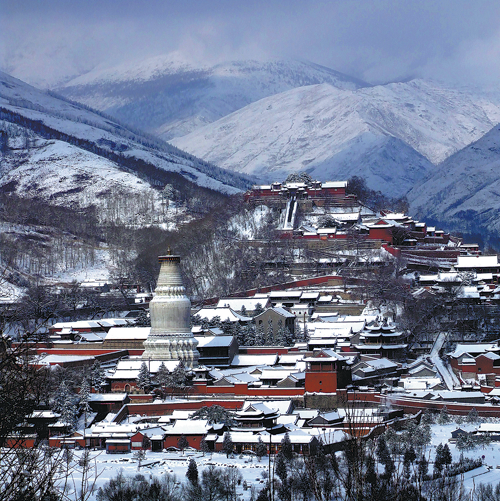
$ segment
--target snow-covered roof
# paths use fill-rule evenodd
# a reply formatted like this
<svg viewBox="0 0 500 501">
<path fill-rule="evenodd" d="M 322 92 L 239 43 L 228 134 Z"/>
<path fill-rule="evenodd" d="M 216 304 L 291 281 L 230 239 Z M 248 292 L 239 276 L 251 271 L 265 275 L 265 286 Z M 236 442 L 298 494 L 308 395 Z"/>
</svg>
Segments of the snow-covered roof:
<svg viewBox="0 0 500 501">
<path fill-rule="evenodd" d="M 93 393 L 89 395 L 89 400 L 93 402 L 110 402 L 123 401 L 126 397 L 127 399 L 127 394 L 125 393 L 117 393 L 97 394 Z"/>
<path fill-rule="evenodd" d="M 151 327 L 112 327 L 109 331 L 106 337 L 106 341 L 119 340 L 146 340 L 151 330 Z"/>
<path fill-rule="evenodd" d="M 118 326 L 124 326 L 130 324 L 126 319 L 118 318 L 106 318 L 108 319 L 92 320 L 88 320 L 65 322 L 59 322 L 54 324 L 49 328 L 53 329 L 57 329 L 70 328 L 75 330 L 89 328 L 98 328 Z"/>
<path fill-rule="evenodd" d="M 341 355 L 330 349 L 322 349 L 314 352 L 312 356 L 304 358 L 304 361 L 309 362 L 319 362 L 332 360 L 339 361 L 344 361 L 347 359 Z M 328 356 L 320 356 L 320 354 L 324 354 Z"/>
<path fill-rule="evenodd" d="M 199 336 L 195 338 L 198 342 L 198 348 L 215 347 L 228 347 L 233 341 L 233 336 Z"/>
<path fill-rule="evenodd" d="M 265 369 L 261 374 L 259 378 L 259 379 L 264 380 L 270 379 L 271 380 L 279 380 L 284 379 L 289 376 L 294 372 L 294 369 L 273 369 L 269 368 L 271 369 Z"/>
<path fill-rule="evenodd" d="M 346 188 L 348 183 L 347 181 L 326 181 L 328 182 L 323 182 L 321 183 L 321 187 L 325 189 L 332 188 Z"/>
<path fill-rule="evenodd" d="M 257 304 L 259 304 L 263 307 L 265 307 L 267 302 L 268 297 L 262 298 L 251 297 L 251 298 L 220 298 L 217 304 L 217 308 L 224 307 L 228 307 L 235 311 L 241 311 L 243 305 L 247 311 L 252 311 L 256 309 Z"/>
<path fill-rule="evenodd" d="M 94 356 L 88 355 L 87 356 L 81 355 L 54 355 L 43 355 L 38 358 L 36 362 L 39 365 L 56 365 L 62 363 L 76 362 L 89 360 L 94 360 Z"/>
<path fill-rule="evenodd" d="M 325 296 L 320 296 L 317 301 L 320 303 L 324 303 L 331 302 L 333 298 L 333 296 L 331 295 L 323 295 Z"/>
<path fill-rule="evenodd" d="M 179 363 L 177 360 L 168 361 L 148 360 L 144 360 L 140 358 L 131 358 L 129 359 L 123 359 L 118 362 L 115 372 L 109 375 L 107 379 L 136 379 L 139 373 L 142 363 L 145 362 L 151 374 L 155 374 L 159 369 L 159 368 L 163 362 L 170 373 L 176 368 Z"/>
<path fill-rule="evenodd" d="M 290 290 L 287 290 L 283 291 L 272 291 L 268 294 L 271 299 L 276 298 L 283 298 L 283 297 L 292 299 L 293 298 L 300 298 L 303 292 L 299 290 L 295 290 L 291 291 Z"/>
<path fill-rule="evenodd" d="M 231 366 L 238 367 L 244 367 L 264 365 L 272 366 L 276 364 L 278 359 L 278 354 L 269 354 L 247 355 L 243 355 L 239 354 L 234 356 Z"/>
<path fill-rule="evenodd" d="M 288 318 L 295 318 L 295 315 L 292 313 L 281 307 L 275 307 L 271 309 L 281 315 Z"/>
<path fill-rule="evenodd" d="M 200 316 L 203 320 L 205 317 L 209 321 L 213 320 L 215 317 L 219 317 L 222 322 L 226 321 L 235 322 L 243 321 L 244 322 L 249 322 L 253 319 L 250 317 L 244 316 L 237 313 L 230 308 L 226 307 L 220 307 L 210 308 L 206 307 L 199 310 L 196 314 Z"/>
<path fill-rule="evenodd" d="M 489 352 L 500 352 L 500 346 L 496 343 L 459 343 L 453 352 L 448 354 L 450 356 L 454 358 L 458 358 L 464 354 L 477 354 Z"/>
<path fill-rule="evenodd" d="M 495 267 L 499 267 L 497 255 L 483 256 L 484 255 L 468 256 L 463 256 L 459 255 L 457 258 L 457 263 L 455 268 L 459 269 L 468 268 L 476 268 Z"/>
<path fill-rule="evenodd" d="M 279 356 L 279 364 L 282 365 L 291 365 L 296 363 L 304 358 L 304 353 L 286 353 L 288 354 L 283 354 Z"/>
</svg>

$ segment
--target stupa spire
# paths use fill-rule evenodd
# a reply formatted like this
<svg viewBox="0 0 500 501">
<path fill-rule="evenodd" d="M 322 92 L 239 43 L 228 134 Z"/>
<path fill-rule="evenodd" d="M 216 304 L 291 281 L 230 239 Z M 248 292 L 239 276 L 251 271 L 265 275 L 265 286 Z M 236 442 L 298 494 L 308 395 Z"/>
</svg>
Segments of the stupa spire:
<svg viewBox="0 0 500 501">
<path fill-rule="evenodd" d="M 149 336 L 144 343 L 145 350 L 141 358 L 156 360 L 180 360 L 188 367 L 194 367 L 198 366 L 199 353 L 197 349 L 198 342 L 192 334 L 190 325 L 191 303 L 185 292 L 180 267 L 180 256 L 173 255 L 169 247 L 166 255 L 158 257 L 161 264 L 155 295 L 150 303 L 151 329 Z"/>
</svg>

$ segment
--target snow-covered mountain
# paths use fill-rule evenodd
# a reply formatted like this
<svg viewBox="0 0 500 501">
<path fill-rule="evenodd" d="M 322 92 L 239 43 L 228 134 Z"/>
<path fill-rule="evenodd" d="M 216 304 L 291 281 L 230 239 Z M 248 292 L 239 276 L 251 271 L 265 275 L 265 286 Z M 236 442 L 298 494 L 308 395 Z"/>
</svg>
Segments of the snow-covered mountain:
<svg viewBox="0 0 500 501">
<path fill-rule="evenodd" d="M 408 194 L 412 212 L 417 216 L 432 221 L 437 221 L 453 230 L 471 234 L 479 235 L 497 247 L 500 241 L 500 126 L 496 126 L 483 137 L 451 156 L 438 166 L 433 174 L 422 184 L 411 190 Z"/>
<path fill-rule="evenodd" d="M 134 61 L 114 67 L 96 68 L 56 88 L 58 93 L 105 112 L 126 122 L 158 135 L 164 139 L 185 135 L 199 127 L 213 122 L 260 99 L 298 87 L 323 83 L 328 83 L 336 88 L 352 90 L 369 85 L 364 82 L 313 63 L 290 60 L 252 61 L 240 61 L 223 63 L 212 66 L 187 63 L 178 53 Z"/>
<path fill-rule="evenodd" d="M 225 193 L 234 193 L 242 190 L 248 185 L 248 181 L 193 157 L 161 141 L 140 134 L 106 117 L 83 107 L 38 90 L 4 73 L 0 73 L 0 185 L 28 197 L 36 196 L 51 200 L 58 204 L 75 203 L 85 206 L 95 202 L 104 193 L 113 193 L 145 194 L 153 192 L 153 186 L 175 181 L 182 185 L 193 184 Z"/>
<path fill-rule="evenodd" d="M 433 165 L 483 135 L 500 120 L 500 105 L 465 91 L 454 90 L 420 80 L 347 90 L 323 84 L 298 88 L 263 99 L 185 136 L 171 141 L 175 145 L 222 167 L 272 180 L 279 179 L 284 173 L 304 171 L 321 180 L 345 178 L 355 174 L 366 178 L 369 186 L 389 194 L 401 195 L 429 174 Z"/>
</svg>

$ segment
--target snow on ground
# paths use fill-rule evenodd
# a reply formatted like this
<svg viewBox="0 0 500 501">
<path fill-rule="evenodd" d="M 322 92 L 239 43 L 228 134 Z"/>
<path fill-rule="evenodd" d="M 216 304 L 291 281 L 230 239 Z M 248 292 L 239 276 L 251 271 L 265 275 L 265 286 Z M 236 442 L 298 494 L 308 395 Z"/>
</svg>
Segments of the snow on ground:
<svg viewBox="0 0 500 501">
<path fill-rule="evenodd" d="M 478 447 L 470 451 L 464 451 L 463 455 L 472 459 L 483 458 L 483 465 L 488 468 L 480 468 L 467 473 L 463 475 L 464 487 L 469 490 L 476 488 L 481 483 L 485 484 L 490 483 L 494 486 L 500 482 L 500 469 L 496 469 L 500 464 L 500 443 L 492 441 L 490 445 L 484 448 Z M 433 459 L 436 445 L 448 443 L 454 462 L 459 460 L 462 452 L 452 443 L 447 442 L 451 437 L 451 432 L 459 427 L 464 430 L 469 432 L 475 430 L 478 425 L 472 424 L 462 424 L 451 423 L 443 425 L 432 425 L 431 457 Z M 428 471 L 431 472 L 431 464 Z"/>
<path fill-rule="evenodd" d="M 200 452 L 148 452 L 146 457 L 140 469 L 133 453 L 111 455 L 101 451 L 91 451 L 91 457 L 96 463 L 99 475 L 96 482 L 96 490 L 118 474 L 121 469 L 126 476 L 133 476 L 140 473 L 148 478 L 150 475 L 159 477 L 166 473 L 175 474 L 179 482 L 185 482 L 188 463 L 190 458 L 194 458 L 197 464 L 200 478 L 202 470 L 212 464 L 218 467 L 234 466 L 239 468 L 243 478 L 249 486 L 255 486 L 257 491 L 264 487 L 265 483 L 261 473 L 268 471 L 268 457 L 263 458 L 261 462 L 254 456 L 236 456 L 227 459 L 225 454 L 217 453 L 204 455 Z M 494 486 L 500 482 L 500 469 L 496 469 L 500 462 L 500 443 L 492 442 L 489 446 L 464 452 L 463 456 L 473 459 L 483 456 L 483 466 L 463 475 L 464 487 L 469 490 L 476 488 L 481 483 L 490 483 Z M 433 462 L 437 445 L 448 443 L 453 457 L 454 462 L 460 459 L 461 453 L 454 444 L 447 441 L 451 438 L 451 434 L 458 426 L 466 431 L 474 431 L 478 425 L 449 423 L 442 425 L 437 424 L 431 425 L 432 431 L 432 441 L 425 455 Z M 238 488 L 238 496 L 245 500 L 250 499 L 250 489 L 244 491 L 241 484 Z M 432 473 L 432 464 L 429 464 L 429 473 Z M 75 480 L 79 480 L 75 472 Z M 95 493 L 91 500 L 95 500 Z M 80 455 L 80 451 L 74 453 Z"/>
<path fill-rule="evenodd" d="M 179 482 L 186 482 L 185 476 L 190 458 L 194 458 L 197 464 L 199 477 L 204 469 L 211 465 L 222 468 L 230 466 L 235 466 L 239 468 L 243 478 L 241 485 L 237 488 L 238 498 L 249 500 L 251 493 L 250 489 L 243 491 L 243 481 L 247 482 L 248 486 L 255 486 L 257 491 L 264 487 L 265 481 L 261 475 L 268 470 L 268 457 L 263 458 L 261 462 L 254 456 L 246 455 L 242 457 L 236 455 L 232 458 L 226 458 L 225 454 L 217 453 L 204 455 L 200 452 L 185 452 L 185 454 L 173 452 L 148 452 L 139 470 L 138 461 L 134 457 L 134 453 L 122 454 L 107 454 L 103 451 L 91 451 L 91 464 L 96 464 L 98 475 L 95 486 L 95 491 L 90 501 L 96 500 L 97 489 L 116 476 L 122 470 L 124 475 L 132 477 L 140 473 L 148 478 L 150 475 L 158 477 L 166 473 L 174 474 Z M 81 479 L 75 471 L 74 474 L 75 484 L 78 486 Z M 80 450 L 75 452 L 76 456 L 81 454 Z"/>
</svg>

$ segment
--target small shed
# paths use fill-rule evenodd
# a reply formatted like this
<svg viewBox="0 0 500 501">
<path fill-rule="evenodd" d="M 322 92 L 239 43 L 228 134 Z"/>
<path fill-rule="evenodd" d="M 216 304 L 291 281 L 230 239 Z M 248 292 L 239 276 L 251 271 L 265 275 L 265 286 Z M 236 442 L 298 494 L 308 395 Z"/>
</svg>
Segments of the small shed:
<svg viewBox="0 0 500 501">
<path fill-rule="evenodd" d="M 131 452 L 131 439 L 118 439 L 108 438 L 106 441 L 106 453 L 127 453 Z"/>
</svg>

